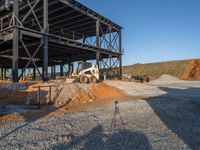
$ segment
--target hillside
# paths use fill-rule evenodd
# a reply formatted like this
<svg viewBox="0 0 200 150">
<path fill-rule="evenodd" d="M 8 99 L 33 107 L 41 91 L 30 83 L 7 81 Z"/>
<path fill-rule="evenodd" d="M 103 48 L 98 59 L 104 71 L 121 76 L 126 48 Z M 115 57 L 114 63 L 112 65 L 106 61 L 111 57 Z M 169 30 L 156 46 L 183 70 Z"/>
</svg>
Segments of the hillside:
<svg viewBox="0 0 200 150">
<path fill-rule="evenodd" d="M 157 63 L 141 64 L 137 64 L 129 66 L 124 66 L 123 69 L 123 74 L 126 74 L 131 73 L 135 75 L 147 75 L 153 78 L 157 78 L 164 74 L 168 74 L 185 80 L 200 80 L 200 59 L 196 59 L 192 60 L 181 60 L 177 61 L 161 62 Z"/>
</svg>

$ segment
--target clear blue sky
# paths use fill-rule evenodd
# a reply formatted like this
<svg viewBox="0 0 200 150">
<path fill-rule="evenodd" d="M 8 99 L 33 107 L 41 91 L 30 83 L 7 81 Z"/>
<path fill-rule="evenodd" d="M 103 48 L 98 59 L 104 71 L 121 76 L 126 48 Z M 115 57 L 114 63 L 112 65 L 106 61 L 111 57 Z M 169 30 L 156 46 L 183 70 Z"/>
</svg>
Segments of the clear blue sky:
<svg viewBox="0 0 200 150">
<path fill-rule="evenodd" d="M 80 2 L 124 27 L 123 34 L 123 47 L 125 51 L 125 55 L 123 57 L 123 65 L 138 63 L 145 63 L 165 61 L 172 60 L 189 59 L 194 58 L 200 58 L 200 0 L 78 0 Z"/>
</svg>

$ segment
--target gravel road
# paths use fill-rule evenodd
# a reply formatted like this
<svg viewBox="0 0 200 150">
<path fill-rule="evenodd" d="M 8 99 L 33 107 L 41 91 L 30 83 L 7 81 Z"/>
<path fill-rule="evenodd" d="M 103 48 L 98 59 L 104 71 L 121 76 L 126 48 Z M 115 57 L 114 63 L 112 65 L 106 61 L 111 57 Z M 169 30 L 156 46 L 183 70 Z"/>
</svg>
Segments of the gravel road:
<svg viewBox="0 0 200 150">
<path fill-rule="evenodd" d="M 136 95 L 145 97 L 145 100 L 135 100 L 127 99 L 127 101 L 119 103 L 119 114 L 114 115 L 114 103 L 103 107 L 90 109 L 86 111 L 73 113 L 64 113 L 57 116 L 45 115 L 43 117 L 27 121 L 19 122 L 14 122 L 10 124 L 0 126 L 0 149 L 17 149 L 21 150 L 26 149 L 32 150 L 47 149 L 53 149 L 57 150 L 68 149 L 109 149 L 107 150 L 114 149 L 148 150 L 153 149 L 158 150 L 179 149 L 187 149 L 200 150 L 200 116 L 200 82 L 189 82 L 179 83 L 174 81 L 173 84 L 162 85 L 148 84 L 142 84 L 129 82 L 115 81 L 106 81 L 105 83 L 119 88 L 129 95 Z M 111 126 L 113 116 L 116 121 L 116 127 Z M 124 124 L 123 124 L 118 115 L 122 117 Z"/>
</svg>

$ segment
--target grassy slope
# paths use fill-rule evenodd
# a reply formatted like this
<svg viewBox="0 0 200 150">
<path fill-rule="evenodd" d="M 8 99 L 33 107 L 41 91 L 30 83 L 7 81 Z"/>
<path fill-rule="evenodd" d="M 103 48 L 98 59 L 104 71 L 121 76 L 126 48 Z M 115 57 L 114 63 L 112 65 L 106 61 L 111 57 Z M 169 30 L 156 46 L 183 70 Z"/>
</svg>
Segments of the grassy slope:
<svg viewBox="0 0 200 150">
<path fill-rule="evenodd" d="M 192 60 L 182 60 L 180 61 L 161 62 L 159 63 L 141 64 L 137 64 L 129 66 L 124 66 L 123 69 L 123 74 L 126 74 L 131 73 L 137 75 L 146 75 L 158 78 L 159 77 L 164 74 L 168 74 L 176 77 L 180 77 L 183 73 L 186 68 L 187 64 Z"/>
</svg>

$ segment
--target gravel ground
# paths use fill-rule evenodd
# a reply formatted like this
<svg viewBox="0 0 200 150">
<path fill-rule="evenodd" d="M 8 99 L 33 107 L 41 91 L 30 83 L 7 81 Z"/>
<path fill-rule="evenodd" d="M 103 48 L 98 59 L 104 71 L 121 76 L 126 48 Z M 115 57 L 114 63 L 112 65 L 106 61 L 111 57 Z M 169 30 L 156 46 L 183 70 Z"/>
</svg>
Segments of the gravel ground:
<svg viewBox="0 0 200 150">
<path fill-rule="evenodd" d="M 153 149 L 157 150 L 180 149 L 192 149 L 196 150 L 200 149 L 200 117 L 200 82 L 189 82 L 168 84 L 164 87 L 164 82 L 162 85 L 146 84 L 138 84 L 130 82 L 112 81 L 106 81 L 107 84 L 118 87 L 130 95 L 146 96 L 145 100 L 129 100 L 119 103 L 119 111 L 124 123 L 122 123 L 118 115 L 116 115 L 117 127 L 111 127 L 111 123 L 114 116 L 114 103 L 105 107 L 99 108 L 94 108 L 83 112 L 71 113 L 67 113 L 56 116 L 47 115 L 38 119 L 4 125 L 0 126 L 0 149 L 23 149 L 28 149 L 32 150 L 39 149 L 92 149 L 135 149 L 144 150 Z"/>
</svg>

